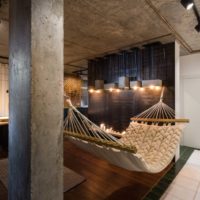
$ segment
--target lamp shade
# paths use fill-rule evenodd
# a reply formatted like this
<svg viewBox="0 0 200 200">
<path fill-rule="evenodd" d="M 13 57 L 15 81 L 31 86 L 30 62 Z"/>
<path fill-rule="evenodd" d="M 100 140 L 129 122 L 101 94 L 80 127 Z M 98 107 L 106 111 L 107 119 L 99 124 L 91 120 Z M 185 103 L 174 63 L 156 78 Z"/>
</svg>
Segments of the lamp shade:
<svg viewBox="0 0 200 200">
<path fill-rule="evenodd" d="M 125 89 L 129 89 L 130 85 L 129 78 L 130 77 L 123 76 L 119 77 L 119 88 Z"/>
<path fill-rule="evenodd" d="M 104 89 L 107 90 L 114 89 L 118 88 L 118 84 L 116 83 L 106 83 L 108 84 L 104 84 Z"/>
<path fill-rule="evenodd" d="M 104 80 L 95 80 L 95 88 L 96 90 L 100 90 L 104 89 Z"/>
<path fill-rule="evenodd" d="M 162 80 L 158 79 L 154 79 L 156 80 L 143 80 L 142 83 L 142 87 L 147 87 L 156 86 L 160 86 L 161 88 L 162 84 Z"/>
<path fill-rule="evenodd" d="M 138 81 L 130 81 L 130 87 L 132 88 L 137 87 L 141 87 L 142 86 L 142 82 L 137 80 Z"/>
</svg>

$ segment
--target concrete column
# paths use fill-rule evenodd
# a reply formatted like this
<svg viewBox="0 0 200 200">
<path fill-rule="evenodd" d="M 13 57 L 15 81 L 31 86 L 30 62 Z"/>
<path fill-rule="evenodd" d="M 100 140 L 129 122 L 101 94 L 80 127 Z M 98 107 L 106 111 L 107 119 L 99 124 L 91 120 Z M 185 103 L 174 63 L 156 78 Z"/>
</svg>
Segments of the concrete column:
<svg viewBox="0 0 200 200">
<path fill-rule="evenodd" d="M 178 117 L 179 119 L 181 110 L 180 107 L 181 105 L 180 104 L 181 100 L 180 102 L 180 45 L 176 40 L 175 43 L 175 114 L 177 119 Z M 178 145 L 178 146 L 175 157 L 175 161 L 177 161 L 179 159 L 180 155 L 180 145 Z"/>
<path fill-rule="evenodd" d="M 9 200 L 59 200 L 63 199 L 63 135 L 62 131 L 63 113 L 63 0 L 10 0 L 10 51 L 9 55 L 10 75 L 10 109 L 9 114 L 10 118 L 9 127 Z"/>
</svg>

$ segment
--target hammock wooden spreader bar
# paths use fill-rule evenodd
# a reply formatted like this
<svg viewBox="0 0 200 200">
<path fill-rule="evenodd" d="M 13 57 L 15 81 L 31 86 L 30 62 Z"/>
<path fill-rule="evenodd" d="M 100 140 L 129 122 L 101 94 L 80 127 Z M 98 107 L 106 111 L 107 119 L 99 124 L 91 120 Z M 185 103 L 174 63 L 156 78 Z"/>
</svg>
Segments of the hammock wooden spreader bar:
<svg viewBox="0 0 200 200">
<path fill-rule="evenodd" d="M 128 152 L 133 153 L 135 154 L 137 151 L 137 149 L 133 146 L 122 144 L 117 143 L 112 141 L 102 140 L 100 140 L 97 138 L 84 135 L 76 134 L 78 133 L 73 133 L 68 131 L 64 131 L 64 134 L 65 136 L 69 136 L 80 139 L 87 142 L 95 143 L 97 145 L 108 147 L 114 148 L 117 149 Z"/>
<path fill-rule="evenodd" d="M 134 117 L 131 118 L 132 121 L 140 122 L 144 122 L 161 123 L 171 124 L 178 123 L 189 123 L 189 120 L 187 119 L 176 119 L 175 116 L 175 112 L 173 109 L 163 102 L 164 89 L 166 89 L 163 86 L 159 102 L 154 105 L 148 109 L 139 114 Z"/>
<path fill-rule="evenodd" d="M 140 118 L 135 117 L 131 118 L 132 121 L 143 122 L 153 122 L 158 123 L 156 122 L 169 123 L 189 123 L 189 119 L 163 119 L 149 118 Z"/>
</svg>

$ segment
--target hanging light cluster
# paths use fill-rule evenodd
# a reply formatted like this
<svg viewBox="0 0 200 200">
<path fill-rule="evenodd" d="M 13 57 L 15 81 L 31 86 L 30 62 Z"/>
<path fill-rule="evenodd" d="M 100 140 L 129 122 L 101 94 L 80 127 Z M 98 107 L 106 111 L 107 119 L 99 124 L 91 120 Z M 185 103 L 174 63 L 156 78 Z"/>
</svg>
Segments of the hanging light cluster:
<svg viewBox="0 0 200 200">
<path fill-rule="evenodd" d="M 157 91 L 161 89 L 162 85 L 162 80 L 158 79 L 152 80 L 148 80 L 138 81 L 140 80 L 133 81 L 129 81 L 129 78 L 127 77 L 119 77 L 119 83 L 112 83 L 104 84 L 104 81 L 102 80 L 95 80 L 95 88 L 91 88 L 89 89 L 89 93 L 101 93 L 103 90 L 111 92 L 116 92 L 118 93 L 122 91 L 123 90 L 127 90 L 132 89 L 135 91 L 143 91 L 146 89 L 157 90 Z"/>
</svg>

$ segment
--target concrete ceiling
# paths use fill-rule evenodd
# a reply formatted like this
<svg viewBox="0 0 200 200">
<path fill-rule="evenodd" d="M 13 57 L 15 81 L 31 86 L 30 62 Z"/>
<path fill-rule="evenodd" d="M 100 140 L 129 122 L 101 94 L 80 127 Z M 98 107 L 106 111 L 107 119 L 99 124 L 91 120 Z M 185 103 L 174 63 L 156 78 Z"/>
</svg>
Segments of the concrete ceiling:
<svg viewBox="0 0 200 200">
<path fill-rule="evenodd" d="M 176 38 L 182 44 L 182 54 L 186 54 L 200 52 L 200 33 L 197 33 L 194 28 L 197 24 L 196 18 L 192 10 L 186 11 L 180 3 L 180 0 L 65 0 L 65 30 L 64 34 L 65 38 L 64 42 L 65 70 L 66 73 L 72 73 L 73 71 L 82 70 L 87 66 L 87 59 L 93 58 L 143 44 L 146 43 L 156 41 L 160 41 L 164 43 L 172 41 Z M 2 19 L 0 25 L 0 56 L 7 57 L 8 55 L 8 3 L 5 2 L 0 9 L 0 19 Z M 200 0 L 195 0 L 195 4 L 200 12 Z M 6 61 L 2 57 L 0 61 Z"/>
</svg>

